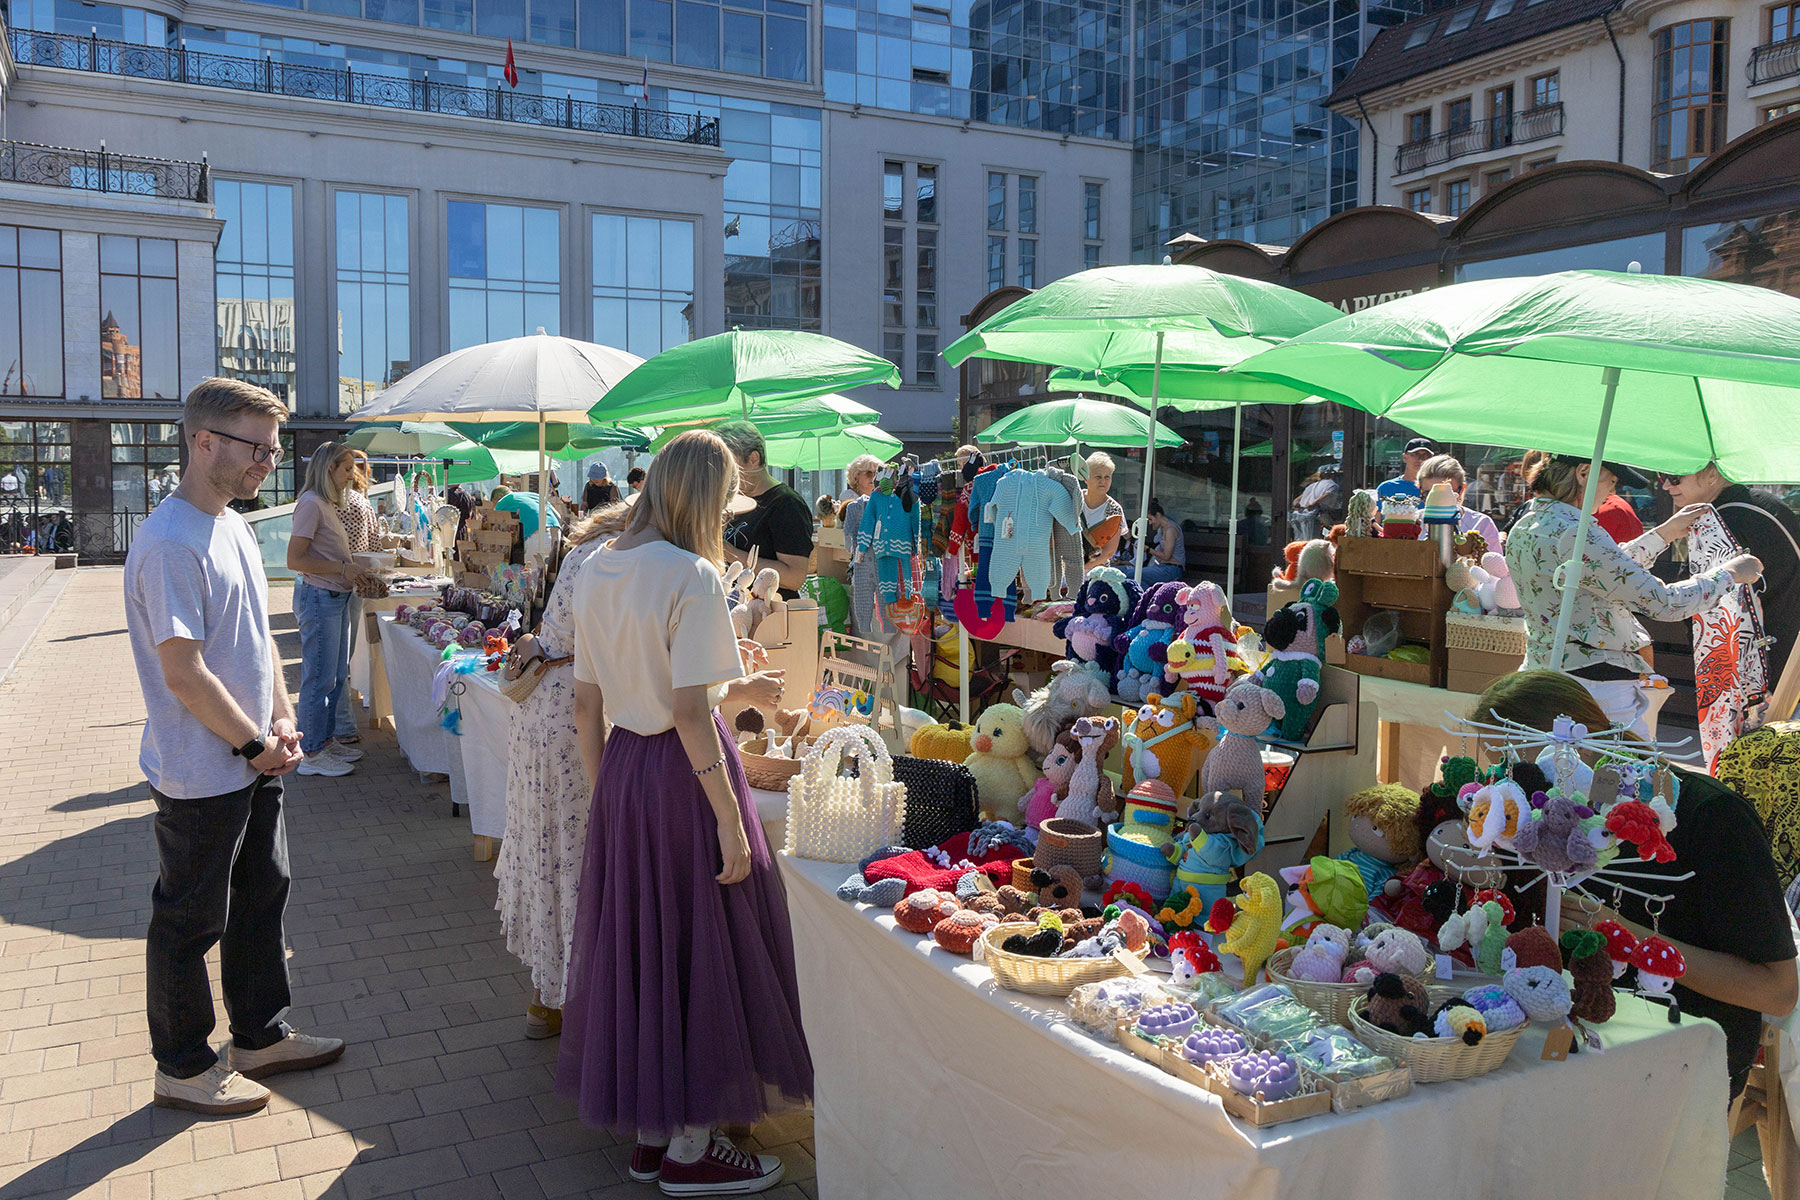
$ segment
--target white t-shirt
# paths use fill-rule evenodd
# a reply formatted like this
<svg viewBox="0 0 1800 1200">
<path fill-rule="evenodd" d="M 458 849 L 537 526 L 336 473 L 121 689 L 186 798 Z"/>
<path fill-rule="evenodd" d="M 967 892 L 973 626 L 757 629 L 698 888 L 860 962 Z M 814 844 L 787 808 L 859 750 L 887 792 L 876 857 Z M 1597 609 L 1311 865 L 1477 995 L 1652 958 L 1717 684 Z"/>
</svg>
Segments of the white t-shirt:
<svg viewBox="0 0 1800 1200">
<path fill-rule="evenodd" d="M 590 556 L 582 568 L 576 588 L 574 670 L 576 680 L 600 687 L 608 719 L 613 725 L 649 737 L 674 728 L 673 691 L 682 687 L 725 684 L 744 675 L 721 575 L 711 563 L 660 539 L 623 549 L 610 545 Z"/>
</svg>

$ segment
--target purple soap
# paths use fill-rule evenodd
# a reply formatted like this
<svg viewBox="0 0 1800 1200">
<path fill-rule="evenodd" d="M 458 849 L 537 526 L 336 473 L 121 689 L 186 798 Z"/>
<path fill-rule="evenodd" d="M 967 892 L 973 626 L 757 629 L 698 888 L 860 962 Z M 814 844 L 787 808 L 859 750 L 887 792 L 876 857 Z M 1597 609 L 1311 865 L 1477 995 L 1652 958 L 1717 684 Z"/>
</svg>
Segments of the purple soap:
<svg viewBox="0 0 1800 1200">
<path fill-rule="evenodd" d="M 1233 1089 L 1247 1096 L 1261 1095 L 1262 1099 L 1269 1101 L 1286 1099 L 1298 1090 L 1299 1080 L 1298 1068 L 1291 1058 L 1279 1052 L 1266 1051 L 1242 1054 L 1224 1063 L 1228 1082 Z"/>
<path fill-rule="evenodd" d="M 1213 1028 L 1202 1028 L 1189 1034 L 1182 1045 L 1180 1052 L 1186 1060 L 1196 1065 L 1203 1065 L 1208 1062 L 1244 1053 L 1247 1047 L 1242 1035 L 1232 1030 Z"/>
<path fill-rule="evenodd" d="M 1194 1026 L 1198 1015 L 1194 1007 L 1185 1003 L 1175 1002 L 1150 1007 L 1140 1011 L 1137 1020 L 1138 1031 L 1144 1036 L 1177 1039 L 1185 1037 Z"/>
</svg>

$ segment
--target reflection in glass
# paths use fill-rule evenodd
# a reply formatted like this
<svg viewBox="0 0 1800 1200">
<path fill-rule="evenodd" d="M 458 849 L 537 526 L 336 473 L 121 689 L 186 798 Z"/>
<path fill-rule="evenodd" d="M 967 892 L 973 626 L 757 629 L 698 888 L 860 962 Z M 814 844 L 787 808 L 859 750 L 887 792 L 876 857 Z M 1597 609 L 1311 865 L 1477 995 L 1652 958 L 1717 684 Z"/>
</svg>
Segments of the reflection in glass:
<svg viewBox="0 0 1800 1200">
<path fill-rule="evenodd" d="M 410 293 L 408 203 L 406 197 L 342 191 L 335 196 L 338 415 L 346 415 L 362 407 L 410 369 Z"/>
<path fill-rule="evenodd" d="M 987 289 L 991 292 L 1005 285 L 1006 237 L 990 236 L 987 240 L 988 265 L 987 270 Z"/>
<path fill-rule="evenodd" d="M 1543 274 L 1572 269 L 1592 269 L 1625 272 L 1634 261 L 1646 272 L 1663 273 L 1666 243 L 1664 233 L 1657 232 L 1592 244 L 1547 250 L 1484 261 L 1459 263 L 1455 272 L 1455 282 Z"/>
<path fill-rule="evenodd" d="M 1037 207 L 1036 203 L 1037 177 L 1022 175 L 1018 177 L 1018 231 L 1022 233 L 1037 233 Z"/>
<path fill-rule="evenodd" d="M 901 162 L 888 161 L 884 164 L 883 185 L 883 209 L 885 218 L 891 220 L 904 220 L 904 166 Z"/>
<path fill-rule="evenodd" d="M 1763 286 L 1800 298 L 1800 208 L 1792 208 L 1758 217 L 1686 228 L 1682 232 L 1682 274 Z"/>
<path fill-rule="evenodd" d="M 592 273 L 591 312 L 593 340 L 647 358 L 692 338 L 694 315 L 694 225 L 691 221 L 597 213 L 591 216 Z"/>
<path fill-rule="evenodd" d="M 101 390 L 103 398 L 179 399 L 179 359 L 174 244 L 173 240 L 110 236 L 101 237 L 101 323 L 100 330 Z"/>
<path fill-rule="evenodd" d="M 560 334 L 560 215 L 557 210 L 458 201 L 448 204 L 448 259 L 451 265 L 448 300 L 451 350 L 528 334 L 541 327 L 548 333 Z"/>
<path fill-rule="evenodd" d="M 668 62 L 671 58 L 671 26 L 672 10 L 669 0 L 630 0 L 630 53 L 632 57 Z"/>
<path fill-rule="evenodd" d="M 688 0 L 679 0 L 676 7 L 676 62 L 681 65 L 712 69 L 719 67 L 719 10 L 717 6 Z"/>
<path fill-rule="evenodd" d="M 579 0 L 579 42 L 582 49 L 611 54 L 624 54 L 626 47 L 625 18 L 625 5 L 618 0 Z"/>
<path fill-rule="evenodd" d="M 216 254 L 216 330 L 218 373 L 265 387 L 293 407 L 297 339 L 294 268 L 293 191 L 291 185 L 221 180 L 214 184 L 215 212 L 225 225 Z M 151 264 L 158 256 L 145 253 L 143 262 Z"/>
<path fill-rule="evenodd" d="M 63 308 L 60 234 L 51 231 L 0 225 L 0 285 L 0 395 L 56 397 L 63 395 Z"/>
<path fill-rule="evenodd" d="M 988 174 L 987 193 L 987 227 L 991 230 L 1006 230 L 1006 175 L 992 172 Z"/>
<path fill-rule="evenodd" d="M 1017 255 L 1018 283 L 1020 287 L 1036 288 L 1037 240 L 1023 238 L 1018 241 Z"/>
<path fill-rule="evenodd" d="M 935 224 L 937 220 L 936 185 L 937 169 L 935 165 L 921 164 L 916 167 L 916 221 L 921 224 Z"/>
</svg>

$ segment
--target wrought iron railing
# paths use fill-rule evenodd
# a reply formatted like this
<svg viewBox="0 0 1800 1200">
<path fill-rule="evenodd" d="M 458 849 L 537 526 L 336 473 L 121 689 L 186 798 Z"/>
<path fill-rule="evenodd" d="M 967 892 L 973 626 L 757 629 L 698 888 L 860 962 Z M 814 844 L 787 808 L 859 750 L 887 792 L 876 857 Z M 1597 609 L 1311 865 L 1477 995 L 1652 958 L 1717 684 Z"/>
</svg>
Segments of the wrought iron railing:
<svg viewBox="0 0 1800 1200">
<path fill-rule="evenodd" d="M 302 98 L 334 101 L 711 146 L 720 144 L 717 118 L 526 93 L 500 88 L 489 89 L 331 67 L 284 63 L 267 56 L 257 59 L 176 48 L 151 47 L 76 35 L 10 29 L 13 59 L 21 65 L 53 67 Z"/>
<path fill-rule="evenodd" d="M 1753 50 L 1748 67 L 1749 83 L 1755 85 L 1800 74 L 1800 36 L 1759 46 Z"/>
<path fill-rule="evenodd" d="M 1511 145 L 1531 142 L 1559 135 L 1563 132 L 1564 114 L 1562 103 L 1557 102 L 1506 116 L 1478 121 L 1422 139 L 1401 144 L 1395 152 L 1395 174 L 1404 174 L 1473 154 L 1502 149 Z"/>
<path fill-rule="evenodd" d="M 0 141 L 0 180 L 92 191 L 202 201 L 208 200 L 208 163 L 115 154 L 102 146 L 97 150 L 56 147 L 24 142 Z"/>
</svg>

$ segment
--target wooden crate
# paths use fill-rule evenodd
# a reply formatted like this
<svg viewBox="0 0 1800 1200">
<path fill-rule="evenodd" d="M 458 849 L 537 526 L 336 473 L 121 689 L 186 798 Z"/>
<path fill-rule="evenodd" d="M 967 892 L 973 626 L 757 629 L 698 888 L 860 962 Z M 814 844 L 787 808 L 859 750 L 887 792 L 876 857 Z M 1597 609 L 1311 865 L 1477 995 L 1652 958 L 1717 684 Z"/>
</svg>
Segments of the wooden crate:
<svg viewBox="0 0 1800 1200">
<path fill-rule="evenodd" d="M 1453 647 L 1448 650 L 1447 685 L 1451 691 L 1478 694 L 1497 678 L 1519 671 L 1524 656 L 1471 650 Z"/>
<path fill-rule="evenodd" d="M 1346 655 L 1346 667 L 1360 674 L 1443 687 L 1448 671 L 1445 620 L 1454 596 L 1444 581 L 1442 560 L 1435 544 L 1399 539 L 1343 538 L 1338 549 L 1336 576 L 1340 592 L 1338 606 L 1346 639 L 1360 633 L 1368 618 L 1379 611 L 1399 614 L 1402 642 L 1426 645 L 1430 652 L 1429 664 L 1412 664 L 1353 654 Z"/>
<path fill-rule="evenodd" d="M 482 572 L 464 569 L 457 572 L 456 579 L 457 586 L 484 591 L 492 590 L 491 581 L 488 575 Z"/>
</svg>

